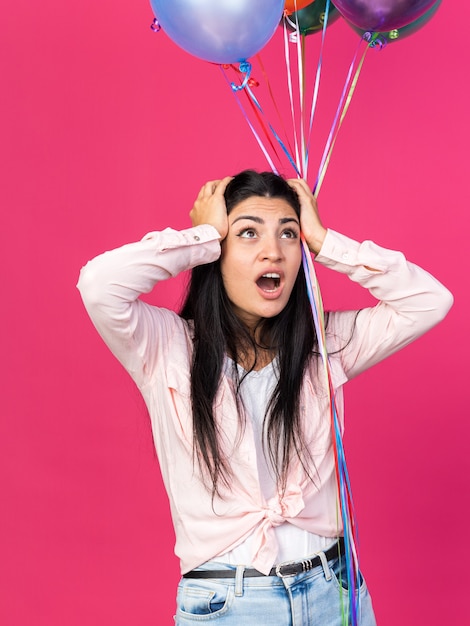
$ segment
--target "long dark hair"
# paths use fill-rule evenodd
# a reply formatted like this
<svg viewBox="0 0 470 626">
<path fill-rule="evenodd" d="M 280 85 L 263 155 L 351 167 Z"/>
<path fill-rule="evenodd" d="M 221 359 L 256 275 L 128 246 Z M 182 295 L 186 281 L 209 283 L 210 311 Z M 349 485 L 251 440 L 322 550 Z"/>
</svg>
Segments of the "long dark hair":
<svg viewBox="0 0 470 626">
<path fill-rule="evenodd" d="M 231 474 L 228 462 L 221 450 L 219 433 L 214 416 L 214 402 L 220 382 L 226 353 L 234 360 L 233 374 L 236 385 L 241 427 L 243 426 L 243 412 L 237 392 L 244 379 L 238 376 L 236 363 L 247 348 L 254 352 L 255 358 L 252 369 L 256 367 L 256 359 L 261 350 L 269 350 L 278 357 L 278 382 L 268 402 L 264 425 L 267 454 L 277 478 L 279 488 L 284 489 L 289 465 L 293 454 L 297 454 L 305 467 L 310 459 L 303 440 L 300 410 L 300 394 L 305 370 L 316 349 L 317 340 L 305 283 L 304 271 L 301 265 L 288 304 L 278 315 L 260 321 L 256 340 L 235 314 L 224 287 L 219 261 L 194 267 L 181 315 L 185 319 L 194 321 L 194 348 L 191 372 L 191 392 L 193 417 L 194 451 L 200 466 L 210 478 L 213 495 L 218 492 L 219 480 L 228 487 Z M 270 172 L 259 173 L 247 169 L 235 176 L 225 190 L 225 200 L 228 214 L 239 202 L 254 196 L 284 199 L 300 217 L 300 204 L 297 194 L 284 179 Z"/>
</svg>

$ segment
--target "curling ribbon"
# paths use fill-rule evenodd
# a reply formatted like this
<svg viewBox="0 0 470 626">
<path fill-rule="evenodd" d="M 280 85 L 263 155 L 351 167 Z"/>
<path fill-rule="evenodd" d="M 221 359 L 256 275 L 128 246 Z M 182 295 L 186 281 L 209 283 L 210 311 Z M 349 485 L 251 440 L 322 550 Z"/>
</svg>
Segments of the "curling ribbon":
<svg viewBox="0 0 470 626">
<path fill-rule="evenodd" d="M 257 132 L 252 123 L 247 115 L 243 106 L 238 96 L 238 93 L 232 90 L 235 96 L 238 105 L 246 121 L 267 161 L 270 167 L 274 173 L 278 174 L 278 171 L 273 162 L 270 156 Z M 227 77 L 223 67 L 219 66 L 227 83 L 231 86 L 231 84 Z"/>
<path fill-rule="evenodd" d="M 357 530 L 351 488 L 342 439 L 342 431 L 337 409 L 334 387 L 326 343 L 325 320 L 321 296 L 310 253 L 302 234 L 302 257 L 308 292 L 329 399 L 332 441 L 338 497 L 338 535 L 341 517 L 345 546 L 345 561 L 348 591 L 348 605 L 345 609 L 342 599 L 342 626 L 357 626 L 360 612 L 359 593 L 359 567 L 357 545 Z M 323 49 L 326 25 L 326 20 L 323 25 L 321 50 L 317 68 L 308 129 L 307 140 L 305 140 L 304 112 L 305 92 L 305 38 L 297 39 L 297 67 L 299 74 L 300 121 L 300 151 L 297 129 L 292 82 L 292 75 L 286 25 L 284 31 L 286 66 L 292 121 L 294 129 L 295 161 L 272 125 L 268 120 L 258 100 L 252 90 L 250 80 L 251 66 L 248 62 L 240 64 L 238 71 L 244 75 L 241 85 L 231 84 L 221 66 L 222 71 L 253 134 L 273 171 L 277 171 L 267 149 L 248 116 L 239 98 L 240 91 L 244 91 L 256 117 L 274 153 L 279 157 L 271 139 L 269 131 L 281 147 L 298 176 L 306 177 L 311 136 L 314 116 L 316 109 L 323 58 Z M 367 41 L 367 46 L 356 68 L 362 42 L 358 46 L 347 74 L 346 80 L 325 148 L 322 157 L 314 190 L 315 197 L 319 193 L 339 131 L 351 102 L 368 48 L 381 45 L 375 33 L 368 33 L 363 41 Z"/>
<path fill-rule="evenodd" d="M 152 31 L 157 33 L 158 32 L 161 30 L 161 26 L 157 19 L 158 18 L 154 18 L 153 22 L 151 23 L 150 28 Z"/>
<path fill-rule="evenodd" d="M 376 34 L 373 34 L 371 39 L 365 49 L 360 60 L 352 81 L 351 80 L 352 73 L 361 47 L 363 43 L 367 39 L 361 39 L 357 48 L 349 69 L 344 87 L 328 139 L 324 150 L 318 173 L 316 182 L 314 186 L 314 194 L 317 198 L 330 161 L 332 152 L 340 129 L 345 117 L 352 99 L 365 58 L 367 51 L 373 44 L 376 39 Z M 346 95 L 348 85 L 350 85 L 348 94 Z"/>
<path fill-rule="evenodd" d="M 289 149 L 289 153 L 293 154 L 295 150 L 293 150 L 289 140 L 289 135 L 286 129 L 283 118 L 280 112 L 269 78 L 262 61 L 261 55 L 259 52 L 256 57 L 262 73 L 272 102 L 284 134 L 285 140 Z"/>
<path fill-rule="evenodd" d="M 263 117 L 266 121 L 267 125 L 272 133 L 284 152 L 297 175 L 300 176 L 301 174 L 299 169 L 293 158 L 282 140 L 272 125 L 267 119 L 261 106 L 250 87 L 246 84 L 245 90 Z"/>
<path fill-rule="evenodd" d="M 321 74 L 323 63 L 323 56 L 327 25 L 328 27 L 328 20 L 330 8 L 330 0 L 327 0 L 325 7 L 325 18 L 323 23 L 320 48 L 315 79 L 314 89 L 311 108 L 308 134 L 307 147 L 305 158 L 305 178 L 307 181 L 308 175 L 308 170 L 309 148 L 310 145 L 314 119 L 318 98 Z"/>
<path fill-rule="evenodd" d="M 284 20 L 284 41 L 285 59 L 287 83 L 289 98 L 294 139 L 296 166 L 297 172 L 301 171 L 300 157 L 297 133 L 297 128 L 294 103 L 293 95 L 292 76 L 290 58 L 290 54 L 289 41 L 286 22 Z"/>
<path fill-rule="evenodd" d="M 267 119 L 265 114 L 258 100 L 251 89 L 249 77 L 251 72 L 251 63 L 244 62 L 239 65 L 239 72 L 246 74 L 241 84 L 230 83 L 233 92 L 236 96 L 240 90 L 244 90 L 252 104 L 256 107 L 255 112 L 259 112 L 261 118 L 257 116 L 264 130 L 264 124 L 268 128 L 282 149 L 293 167 L 296 174 L 300 176 L 300 172 L 289 151 L 280 137 L 272 125 Z M 237 100 L 245 118 L 249 125 L 250 129 L 254 132 L 254 128 L 247 115 L 241 103 Z M 261 148 L 262 142 L 256 132 L 255 136 Z M 268 153 L 266 149 L 263 145 L 262 150 L 266 157 Z M 268 162 L 272 165 L 272 161 L 269 157 Z M 222 71 L 224 72 L 223 66 L 221 66 Z M 270 140 L 268 135 L 268 142 Z"/>
<path fill-rule="evenodd" d="M 252 69 L 252 65 L 247 60 L 239 64 L 239 71 L 243 74 L 245 74 L 244 78 L 241 84 L 237 85 L 233 82 L 231 83 L 231 87 L 234 92 L 240 91 L 246 87 L 249 81 Z"/>
<path fill-rule="evenodd" d="M 261 117 L 257 109 L 247 93 L 245 88 L 243 90 L 252 109 L 254 115 L 258 121 L 259 125 L 262 130 L 271 149 L 281 166 L 282 166 L 282 162 L 275 145 L 263 119 Z M 249 118 L 239 97 L 239 90 L 234 90 L 232 89 L 238 105 L 249 125 L 250 129 L 254 132 L 254 127 Z M 261 139 L 256 132 L 255 136 L 266 157 L 268 154 L 268 149 L 262 144 Z M 222 71 L 227 67 L 233 68 L 232 69 L 237 72 L 241 71 L 232 64 L 228 66 L 222 66 Z M 249 78 L 247 84 L 249 87 L 252 83 L 257 84 L 252 78 Z M 267 159 L 272 168 L 272 161 L 269 156 Z M 228 83 L 229 81 L 226 75 L 225 77 Z"/>
<path fill-rule="evenodd" d="M 349 603 L 349 610 L 345 612 L 342 606 L 342 619 L 344 626 L 357 626 L 360 607 L 359 602 L 359 568 L 357 548 L 357 530 L 351 488 L 342 439 L 342 434 L 337 409 L 334 388 L 329 360 L 327 351 L 324 312 L 319 287 L 310 253 L 305 239 L 302 234 L 302 258 L 307 287 L 308 296 L 311 304 L 313 318 L 329 396 L 330 416 L 333 448 L 340 513 L 342 521 L 345 546 L 345 557 L 347 576 Z"/>
</svg>

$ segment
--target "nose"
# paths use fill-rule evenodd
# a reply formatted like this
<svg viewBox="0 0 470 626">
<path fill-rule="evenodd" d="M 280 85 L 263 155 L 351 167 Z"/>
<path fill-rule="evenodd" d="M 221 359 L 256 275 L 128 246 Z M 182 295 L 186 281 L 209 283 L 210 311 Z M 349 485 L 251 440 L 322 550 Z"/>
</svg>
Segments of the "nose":
<svg viewBox="0 0 470 626">
<path fill-rule="evenodd" d="M 280 239 L 276 236 L 270 236 L 263 239 L 263 244 L 260 250 L 260 256 L 261 260 L 268 260 L 272 262 L 280 261 L 283 257 L 283 254 Z"/>
</svg>

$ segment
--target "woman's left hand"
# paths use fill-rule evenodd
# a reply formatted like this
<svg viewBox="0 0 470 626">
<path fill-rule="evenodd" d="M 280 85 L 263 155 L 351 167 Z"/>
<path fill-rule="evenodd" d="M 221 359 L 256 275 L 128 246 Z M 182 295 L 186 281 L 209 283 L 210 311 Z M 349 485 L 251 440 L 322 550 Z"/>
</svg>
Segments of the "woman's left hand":
<svg viewBox="0 0 470 626">
<path fill-rule="evenodd" d="M 300 220 L 301 224 L 301 229 L 309 248 L 315 255 L 319 253 L 328 230 L 322 224 L 318 212 L 317 201 L 305 180 L 301 179 L 291 179 L 286 182 L 296 191 L 299 198 L 301 210 Z"/>
</svg>

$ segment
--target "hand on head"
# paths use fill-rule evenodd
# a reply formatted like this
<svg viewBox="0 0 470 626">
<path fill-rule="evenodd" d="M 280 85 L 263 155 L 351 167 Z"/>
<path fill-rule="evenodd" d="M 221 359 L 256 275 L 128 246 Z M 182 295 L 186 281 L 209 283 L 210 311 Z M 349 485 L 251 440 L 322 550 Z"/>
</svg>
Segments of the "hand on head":
<svg viewBox="0 0 470 626">
<path fill-rule="evenodd" d="M 212 225 L 219 233 L 222 240 L 226 237 L 228 230 L 228 223 L 227 212 L 224 195 L 227 184 L 233 179 L 230 175 L 220 180 L 209 181 L 201 188 L 190 214 L 191 221 L 193 226 L 204 224 Z"/>
<path fill-rule="evenodd" d="M 224 196 L 225 190 L 232 177 L 228 176 L 220 180 L 209 181 L 201 188 L 190 214 L 192 225 L 208 224 L 214 226 L 223 240 L 226 236 L 228 231 L 228 224 L 227 211 Z M 301 209 L 300 219 L 302 232 L 311 251 L 317 255 L 320 250 L 327 231 L 321 223 L 318 212 L 317 202 L 305 180 L 301 179 L 291 179 L 286 181 L 298 195 Z"/>
<path fill-rule="evenodd" d="M 300 221 L 301 223 L 301 230 L 310 249 L 314 254 L 318 254 L 325 238 L 327 230 L 322 224 L 319 216 L 317 202 L 305 180 L 301 179 L 289 179 L 287 182 L 296 192 L 299 198 L 301 209 Z"/>
</svg>

